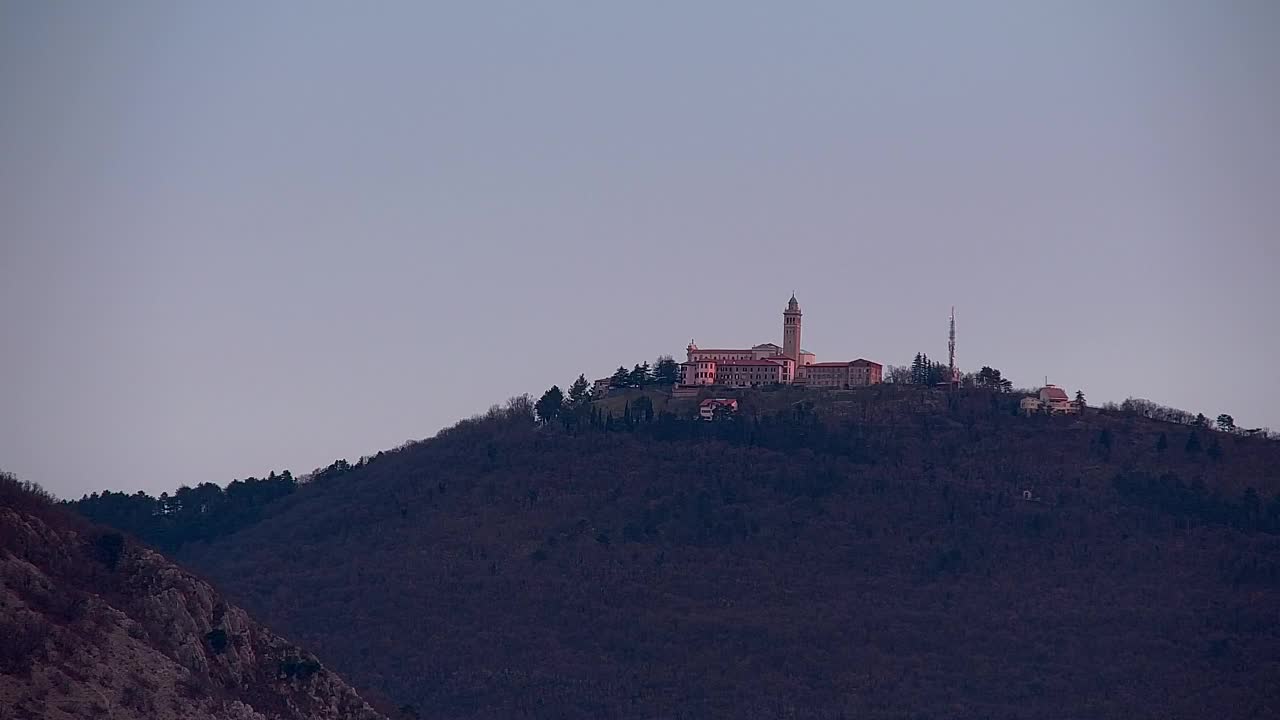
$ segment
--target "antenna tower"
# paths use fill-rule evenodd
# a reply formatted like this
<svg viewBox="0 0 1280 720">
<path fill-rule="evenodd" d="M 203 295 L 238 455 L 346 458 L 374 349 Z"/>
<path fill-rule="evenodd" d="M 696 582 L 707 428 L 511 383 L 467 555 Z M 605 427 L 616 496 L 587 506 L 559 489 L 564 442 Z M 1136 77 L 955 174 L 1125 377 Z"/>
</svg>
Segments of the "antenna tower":
<svg viewBox="0 0 1280 720">
<path fill-rule="evenodd" d="M 955 310 L 953 305 L 951 308 L 949 338 L 948 346 L 949 354 L 949 367 L 950 383 L 954 386 L 959 384 L 959 372 L 955 362 L 956 331 L 955 328 Z"/>
</svg>

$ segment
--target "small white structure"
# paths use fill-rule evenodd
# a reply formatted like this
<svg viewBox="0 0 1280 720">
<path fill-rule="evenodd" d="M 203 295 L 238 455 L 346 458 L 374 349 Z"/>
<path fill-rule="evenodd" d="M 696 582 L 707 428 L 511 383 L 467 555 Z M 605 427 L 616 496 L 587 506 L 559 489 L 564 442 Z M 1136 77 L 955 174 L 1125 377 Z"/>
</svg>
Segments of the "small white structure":
<svg viewBox="0 0 1280 720">
<path fill-rule="evenodd" d="M 729 398 L 709 398 L 702 401 L 699 406 L 699 415 L 701 419 L 709 421 L 714 420 L 717 410 L 723 409 L 735 414 L 738 409 L 738 400 Z"/>
</svg>

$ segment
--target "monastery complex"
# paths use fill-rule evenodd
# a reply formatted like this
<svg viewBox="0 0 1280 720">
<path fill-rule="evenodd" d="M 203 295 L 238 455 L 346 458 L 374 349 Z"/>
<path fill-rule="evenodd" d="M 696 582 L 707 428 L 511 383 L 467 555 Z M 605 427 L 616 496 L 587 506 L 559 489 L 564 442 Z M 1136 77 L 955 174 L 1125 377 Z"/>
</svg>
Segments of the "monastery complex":
<svg viewBox="0 0 1280 720">
<path fill-rule="evenodd" d="M 797 300 L 793 294 L 783 313 L 783 344 L 765 343 L 742 349 L 706 349 L 698 347 L 692 340 L 688 346 L 686 362 L 681 364 L 681 381 L 676 390 L 688 392 L 702 386 L 749 387 L 768 384 L 794 384 L 820 388 L 849 388 L 881 383 L 882 364 L 863 359 L 840 362 L 818 362 L 814 354 L 801 348 L 802 312 Z"/>
</svg>

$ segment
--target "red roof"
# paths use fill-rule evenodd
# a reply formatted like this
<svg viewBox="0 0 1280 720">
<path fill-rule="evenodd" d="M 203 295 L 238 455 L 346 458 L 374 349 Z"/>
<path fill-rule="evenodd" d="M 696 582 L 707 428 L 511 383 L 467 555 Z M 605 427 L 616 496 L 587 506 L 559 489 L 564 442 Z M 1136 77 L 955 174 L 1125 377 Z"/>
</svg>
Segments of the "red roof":
<svg viewBox="0 0 1280 720">
<path fill-rule="evenodd" d="M 1041 389 L 1041 393 L 1047 393 L 1048 399 L 1053 400 L 1060 400 L 1065 401 L 1069 399 L 1067 394 L 1060 388 L 1050 385 Z"/>
</svg>

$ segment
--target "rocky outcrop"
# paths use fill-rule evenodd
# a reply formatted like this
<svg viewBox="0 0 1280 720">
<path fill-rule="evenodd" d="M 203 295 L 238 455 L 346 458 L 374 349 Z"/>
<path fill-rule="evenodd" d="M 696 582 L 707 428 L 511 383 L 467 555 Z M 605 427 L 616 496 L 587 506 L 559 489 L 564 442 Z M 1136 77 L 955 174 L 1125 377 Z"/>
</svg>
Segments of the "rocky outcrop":
<svg viewBox="0 0 1280 720">
<path fill-rule="evenodd" d="M 55 510 L 0 506 L 0 720 L 84 718 L 192 718 L 226 720 L 377 720 L 384 718 L 314 657 L 255 623 L 244 611 L 224 601 L 211 586 L 148 549 L 130 543 L 117 533 L 78 524 Z"/>
</svg>

